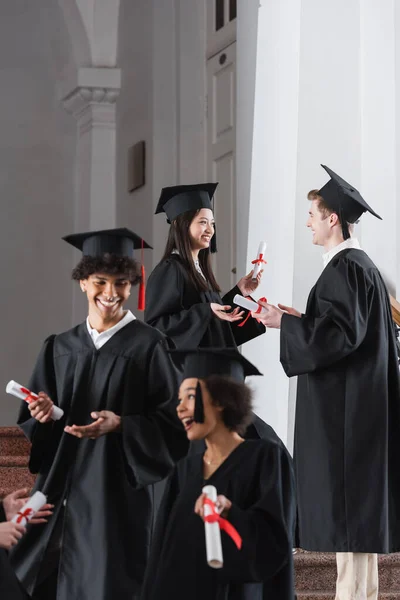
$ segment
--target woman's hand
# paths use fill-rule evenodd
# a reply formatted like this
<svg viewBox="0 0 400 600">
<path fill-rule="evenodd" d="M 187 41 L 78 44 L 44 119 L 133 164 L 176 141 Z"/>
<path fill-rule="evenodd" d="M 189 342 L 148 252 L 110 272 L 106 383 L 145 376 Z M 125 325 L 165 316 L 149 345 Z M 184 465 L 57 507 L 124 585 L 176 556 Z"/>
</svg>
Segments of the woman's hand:
<svg viewBox="0 0 400 600">
<path fill-rule="evenodd" d="M 285 312 L 289 314 L 300 318 L 301 317 L 301 313 L 292 307 L 291 307 L 278 303 L 278 307 Z"/>
<path fill-rule="evenodd" d="M 22 525 L 10 522 L 6 522 L 0 523 L 0 548 L 8 550 L 12 548 L 22 537 L 26 530 Z"/>
<path fill-rule="evenodd" d="M 231 507 L 233 503 L 229 499 L 222 495 L 218 495 L 216 502 L 216 510 L 222 517 L 226 518 Z M 200 495 L 195 504 L 194 512 L 198 515 L 204 520 L 204 501 L 206 497 L 204 493 Z"/>
<path fill-rule="evenodd" d="M 65 427 L 64 431 L 78 438 L 85 438 L 96 439 L 108 433 L 119 431 L 121 427 L 121 417 L 110 411 L 105 410 L 98 412 L 92 412 L 91 417 L 95 420 L 91 425 L 81 426 L 74 425 Z"/>
<path fill-rule="evenodd" d="M 14 516 L 19 512 L 29 499 L 29 488 L 22 488 L 11 493 L 3 498 L 3 507 L 7 521 L 11 521 Z M 53 514 L 54 505 L 50 504 L 47 504 L 42 507 L 40 511 L 36 512 L 35 516 L 30 520 L 30 524 L 35 524 L 46 523 L 48 519 L 46 518 Z"/>
<path fill-rule="evenodd" d="M 38 398 L 30 402 L 28 406 L 31 416 L 41 423 L 48 423 L 51 419 L 54 404 L 47 394 L 43 392 L 39 392 Z"/>
<path fill-rule="evenodd" d="M 217 303 L 210 303 L 211 309 L 216 317 L 222 320 L 233 322 L 241 320 L 243 317 L 244 311 L 236 307 L 232 312 L 228 313 L 225 311 L 229 311 L 232 307 L 229 305 L 221 305 Z"/>
<path fill-rule="evenodd" d="M 258 274 L 255 281 L 252 280 L 253 270 L 247 275 L 240 280 L 237 284 L 237 286 L 240 290 L 241 294 L 244 296 L 250 296 L 258 287 L 261 281 L 262 274 L 263 272 L 263 268 Z"/>
</svg>

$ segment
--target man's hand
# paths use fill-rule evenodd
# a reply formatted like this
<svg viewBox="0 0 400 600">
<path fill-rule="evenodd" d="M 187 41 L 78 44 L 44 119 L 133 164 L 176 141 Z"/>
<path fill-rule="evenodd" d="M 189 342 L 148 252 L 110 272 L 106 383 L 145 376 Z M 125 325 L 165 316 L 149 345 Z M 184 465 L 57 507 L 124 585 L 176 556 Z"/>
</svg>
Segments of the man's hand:
<svg viewBox="0 0 400 600">
<path fill-rule="evenodd" d="M 254 269 L 237 283 L 237 287 L 239 288 L 242 295 L 245 296 L 250 296 L 258 287 L 261 281 L 262 273 L 263 273 L 263 269 L 259 272 L 255 281 L 252 280 L 253 273 Z"/>
<path fill-rule="evenodd" d="M 11 521 L 14 516 L 19 512 L 29 499 L 29 488 L 23 488 L 15 491 L 3 498 L 3 507 L 7 521 Z M 45 523 L 48 521 L 47 517 L 52 516 L 54 505 L 50 504 L 46 504 L 35 515 L 30 521 L 30 524 L 36 524 Z"/>
<path fill-rule="evenodd" d="M 301 317 L 301 313 L 292 307 L 291 307 L 278 303 L 278 307 L 285 312 L 293 316 L 295 316 L 300 318 Z"/>
<path fill-rule="evenodd" d="M 85 438 L 96 439 L 106 434 L 113 432 L 120 431 L 121 425 L 121 417 L 110 411 L 105 410 L 98 412 L 92 412 L 91 417 L 96 420 L 92 424 L 84 426 L 73 425 L 64 427 L 64 431 L 79 438 Z"/>
<path fill-rule="evenodd" d="M 0 548 L 8 550 L 12 548 L 16 544 L 26 531 L 22 525 L 13 523 L 8 521 L 6 522 L 0 523 Z"/>
<path fill-rule="evenodd" d="M 225 518 L 227 516 L 230 509 L 233 503 L 223 495 L 218 495 L 216 502 L 216 512 Z M 204 501 L 207 495 L 203 493 L 198 498 L 195 504 L 194 512 L 198 515 L 204 520 Z"/>
<path fill-rule="evenodd" d="M 41 423 L 46 423 L 50 421 L 54 404 L 47 394 L 43 392 L 38 392 L 38 399 L 31 401 L 28 406 L 31 416 Z"/>
<path fill-rule="evenodd" d="M 280 329 L 282 316 L 285 313 L 277 307 L 266 302 L 259 300 L 257 303 L 267 310 L 265 313 L 260 313 L 252 312 L 251 315 L 255 318 L 262 322 L 266 327 L 271 328 L 275 328 Z"/>
</svg>

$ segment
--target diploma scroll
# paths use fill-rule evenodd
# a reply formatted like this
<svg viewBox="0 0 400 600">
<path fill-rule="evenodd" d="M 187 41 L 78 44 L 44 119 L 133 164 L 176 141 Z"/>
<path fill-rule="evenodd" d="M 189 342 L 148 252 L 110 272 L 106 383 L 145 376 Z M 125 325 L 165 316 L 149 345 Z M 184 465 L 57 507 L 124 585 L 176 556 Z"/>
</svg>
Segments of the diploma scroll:
<svg viewBox="0 0 400 600">
<path fill-rule="evenodd" d="M 218 522 L 205 522 L 205 534 L 206 544 L 207 562 L 210 567 L 217 569 L 223 567 L 223 561 L 220 526 Z M 211 502 L 215 503 L 217 499 L 217 489 L 213 486 L 210 485 L 203 487 L 202 491 Z M 204 507 L 204 514 L 205 518 L 210 516 L 213 514 L 212 509 L 209 505 L 205 504 Z"/>
<path fill-rule="evenodd" d="M 6 385 L 6 392 L 28 403 L 28 404 L 32 401 L 37 399 L 38 395 L 32 392 L 28 389 L 23 386 L 12 380 Z M 53 406 L 52 416 L 52 420 L 56 421 L 62 418 L 64 411 L 59 407 Z"/>
<path fill-rule="evenodd" d="M 44 494 L 37 490 L 28 501 L 14 517 L 13 516 L 12 522 L 25 526 L 34 516 L 47 502 L 47 498 Z"/>
<path fill-rule="evenodd" d="M 238 294 L 233 297 L 233 303 L 238 305 L 247 310 L 259 314 L 266 314 L 266 309 L 254 301 Z"/>
<path fill-rule="evenodd" d="M 263 266 L 263 264 L 266 264 L 265 255 L 267 246 L 266 242 L 261 241 L 259 245 L 257 256 L 257 258 L 251 262 L 255 265 L 253 272 L 252 279 L 252 281 L 256 281 L 257 277 L 261 270 Z"/>
</svg>

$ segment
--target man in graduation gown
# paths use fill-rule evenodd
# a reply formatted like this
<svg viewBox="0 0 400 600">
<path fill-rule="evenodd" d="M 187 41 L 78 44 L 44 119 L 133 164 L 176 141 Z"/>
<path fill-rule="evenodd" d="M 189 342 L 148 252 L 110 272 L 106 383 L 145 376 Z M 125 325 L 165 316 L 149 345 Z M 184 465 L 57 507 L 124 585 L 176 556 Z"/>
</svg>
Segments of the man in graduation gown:
<svg viewBox="0 0 400 600">
<path fill-rule="evenodd" d="M 156 532 L 141 600 L 185 600 L 294 600 L 292 534 L 295 511 L 294 480 L 291 456 L 271 426 L 263 439 L 242 440 L 232 449 L 227 449 L 226 430 L 213 431 L 204 403 L 202 388 L 203 383 L 212 397 L 212 404 L 225 412 L 232 411 L 226 418 L 225 424 L 233 438 L 243 425 L 246 406 L 246 422 L 250 417 L 249 396 L 243 385 L 245 376 L 262 374 L 235 349 L 202 348 L 171 352 L 182 364 L 182 382 L 180 398 L 185 396 L 184 383 L 197 381 L 192 422 L 204 425 L 208 442 L 206 454 L 189 455 L 179 462 L 170 476 L 157 519 Z M 243 539 L 240 551 L 225 532 L 221 532 L 223 567 L 215 570 L 207 564 L 204 524 L 194 510 L 204 485 L 215 486 L 218 494 L 226 497 L 232 504 L 226 517 Z M 186 400 L 181 401 L 178 412 L 183 420 L 188 417 Z M 211 376 L 217 376 L 218 397 L 211 392 Z M 210 474 L 205 474 L 208 465 L 212 465 Z M 214 454 L 207 461 L 207 455 L 211 450 Z M 223 458 L 214 463 L 218 455 Z"/>
<path fill-rule="evenodd" d="M 380 218 L 368 205 L 357 190 L 328 168 L 324 167 L 331 178 L 323 188 L 308 193 L 311 204 L 307 225 L 313 232 L 313 243 L 324 247 L 324 270 L 310 294 L 304 315 L 282 304 L 276 307 L 262 303 L 268 311 L 261 318 L 267 327 L 281 328 L 281 363 L 288 376 L 299 375 L 297 397 L 294 453 L 298 504 L 298 546 L 308 550 L 336 552 L 338 569 L 337 600 L 376 600 L 378 591 L 377 554 L 400 551 L 400 471 L 398 465 L 400 446 L 400 386 L 394 327 L 388 293 L 380 272 L 352 236 L 353 224 L 366 211 Z"/>
<path fill-rule="evenodd" d="M 164 335 L 135 318 L 131 312 L 122 310 L 132 285 L 139 282 L 139 267 L 132 257 L 134 247 L 140 247 L 142 240 L 125 228 L 69 236 L 63 239 L 82 250 L 84 256 L 72 274 L 88 298 L 89 314 L 86 321 L 66 332 L 50 336 L 45 342 L 29 385 L 32 391 L 41 392 L 38 400 L 22 407 L 18 422 L 32 443 L 29 467 L 33 473 L 38 473 L 35 487 L 45 493 L 55 505 L 54 516 L 46 530 L 30 529 L 13 552 L 12 561 L 23 584 L 35 600 L 112 600 L 132 600 L 139 597 L 149 549 L 154 515 L 154 484 L 167 476 L 176 459 L 186 454 L 187 442 L 175 414 L 177 384 L 175 371 L 167 353 Z M 62 408 L 65 417 L 57 421 L 51 420 L 53 402 Z"/>
</svg>

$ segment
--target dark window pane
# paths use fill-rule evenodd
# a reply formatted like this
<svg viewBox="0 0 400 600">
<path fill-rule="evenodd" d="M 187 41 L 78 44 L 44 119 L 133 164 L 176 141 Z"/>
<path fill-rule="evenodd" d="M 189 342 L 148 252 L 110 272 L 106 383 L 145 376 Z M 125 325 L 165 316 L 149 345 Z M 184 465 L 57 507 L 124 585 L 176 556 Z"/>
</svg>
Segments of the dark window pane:
<svg viewBox="0 0 400 600">
<path fill-rule="evenodd" d="M 232 21 L 237 18 L 237 0 L 230 0 L 229 3 L 229 20 Z"/>
<path fill-rule="evenodd" d="M 215 30 L 217 31 L 224 27 L 224 0 L 215 0 Z"/>
</svg>

